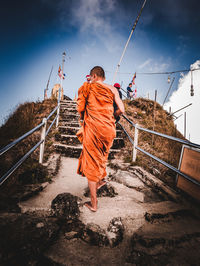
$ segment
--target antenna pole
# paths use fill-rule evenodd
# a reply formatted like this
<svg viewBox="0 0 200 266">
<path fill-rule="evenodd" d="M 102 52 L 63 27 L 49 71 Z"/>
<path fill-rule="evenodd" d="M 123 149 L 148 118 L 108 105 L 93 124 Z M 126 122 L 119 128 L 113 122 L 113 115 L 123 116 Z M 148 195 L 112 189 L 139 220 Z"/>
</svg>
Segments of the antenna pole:
<svg viewBox="0 0 200 266">
<path fill-rule="evenodd" d="M 130 40 L 133 33 L 135 29 L 140 17 L 146 3 L 146 0 L 144 0 L 143 4 L 137 17 L 133 26 L 130 34 L 125 46 L 120 59 L 115 72 L 114 75 L 113 79 L 112 84 L 114 84 L 118 71 L 125 53 Z"/>
</svg>

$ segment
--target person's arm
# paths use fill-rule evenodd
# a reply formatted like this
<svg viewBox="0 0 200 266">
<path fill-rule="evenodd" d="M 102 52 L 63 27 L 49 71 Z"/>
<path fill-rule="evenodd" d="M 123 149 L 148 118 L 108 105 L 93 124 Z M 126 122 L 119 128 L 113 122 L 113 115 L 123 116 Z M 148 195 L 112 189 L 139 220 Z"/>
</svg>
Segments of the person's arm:
<svg viewBox="0 0 200 266">
<path fill-rule="evenodd" d="M 106 84 L 105 85 L 109 87 L 109 89 L 113 92 L 114 96 L 114 100 L 118 108 L 115 113 L 114 115 L 115 117 L 120 115 L 120 114 L 124 113 L 125 109 L 124 110 L 124 105 L 121 99 L 120 99 L 118 90 L 113 86 Z"/>
<path fill-rule="evenodd" d="M 86 99 L 84 91 L 85 87 L 85 83 L 79 88 L 78 92 L 77 107 L 77 111 L 79 112 L 80 116 L 80 117 L 83 121 L 85 108 L 86 103 Z"/>
</svg>

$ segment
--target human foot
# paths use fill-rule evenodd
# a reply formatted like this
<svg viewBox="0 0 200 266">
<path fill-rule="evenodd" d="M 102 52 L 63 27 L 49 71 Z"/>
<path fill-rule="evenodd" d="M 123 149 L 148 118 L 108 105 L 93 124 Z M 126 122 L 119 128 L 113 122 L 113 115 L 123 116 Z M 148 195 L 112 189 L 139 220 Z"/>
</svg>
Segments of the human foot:
<svg viewBox="0 0 200 266">
<path fill-rule="evenodd" d="M 103 180 L 99 181 L 99 183 L 97 185 L 97 190 L 98 190 L 105 185 L 106 185 L 106 181 L 104 180 Z"/>
<path fill-rule="evenodd" d="M 92 211 L 95 212 L 97 211 L 97 207 L 93 207 L 91 204 L 91 202 L 85 202 L 84 205 L 85 206 Z"/>
</svg>

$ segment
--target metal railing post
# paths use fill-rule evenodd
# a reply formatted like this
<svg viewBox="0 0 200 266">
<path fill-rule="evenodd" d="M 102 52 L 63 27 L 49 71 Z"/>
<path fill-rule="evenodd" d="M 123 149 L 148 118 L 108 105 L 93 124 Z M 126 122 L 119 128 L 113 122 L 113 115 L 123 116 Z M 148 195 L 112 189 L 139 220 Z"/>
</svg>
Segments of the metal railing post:
<svg viewBox="0 0 200 266">
<path fill-rule="evenodd" d="M 138 142 L 138 126 L 139 125 L 135 124 L 135 132 L 134 137 L 133 152 L 133 156 L 132 161 L 135 162 L 136 161 L 137 151 L 136 146 L 137 148 Z"/>
<path fill-rule="evenodd" d="M 42 126 L 41 133 L 41 141 L 43 141 L 40 145 L 40 150 L 39 159 L 39 163 L 41 163 L 42 165 L 43 161 L 44 151 L 45 143 L 46 127 L 47 123 L 47 119 L 45 118 L 43 118 L 44 125 Z"/>
<path fill-rule="evenodd" d="M 59 121 L 60 109 L 60 100 L 61 90 L 61 86 L 59 89 L 58 100 L 58 104 L 57 115 L 56 124 L 56 128 L 58 128 Z"/>
</svg>

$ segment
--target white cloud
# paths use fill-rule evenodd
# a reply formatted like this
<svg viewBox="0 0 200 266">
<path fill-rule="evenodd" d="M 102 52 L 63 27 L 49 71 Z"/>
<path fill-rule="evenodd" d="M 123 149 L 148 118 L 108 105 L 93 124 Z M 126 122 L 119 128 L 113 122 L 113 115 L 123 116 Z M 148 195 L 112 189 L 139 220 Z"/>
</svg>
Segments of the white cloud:
<svg viewBox="0 0 200 266">
<path fill-rule="evenodd" d="M 150 59 L 148 59 L 143 63 L 140 65 L 139 64 L 139 69 L 142 69 L 147 66 L 152 62 L 152 59 L 148 58 Z"/>
<path fill-rule="evenodd" d="M 178 89 L 174 91 L 168 102 L 165 106 L 168 111 L 170 106 L 171 106 L 173 112 L 181 108 L 190 103 L 193 105 L 184 110 L 177 113 L 177 116 L 182 114 L 186 111 L 186 137 L 189 138 L 190 133 L 190 141 L 200 144 L 200 116 L 199 118 L 200 110 L 200 70 L 192 71 L 193 75 L 194 96 L 190 97 L 191 81 L 191 72 L 186 73 L 188 74 L 183 74 L 179 80 Z M 177 126 L 178 130 L 183 134 L 184 130 L 184 116 L 182 116 L 174 122 L 178 125 Z M 195 69 L 200 67 L 200 60 L 198 60 L 190 66 L 190 69 Z"/>
<path fill-rule="evenodd" d="M 71 23 L 79 29 L 79 31 L 82 35 L 86 34 L 94 37 L 98 39 L 106 48 L 110 52 L 115 52 L 122 48 L 120 44 L 123 38 L 119 33 L 117 28 L 119 26 L 116 22 L 116 16 L 113 16 L 118 9 L 117 2 L 116 0 L 79 0 L 72 4 L 71 11 Z"/>
</svg>

